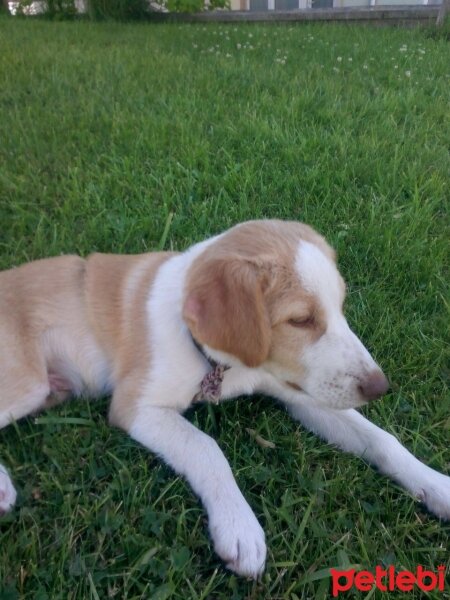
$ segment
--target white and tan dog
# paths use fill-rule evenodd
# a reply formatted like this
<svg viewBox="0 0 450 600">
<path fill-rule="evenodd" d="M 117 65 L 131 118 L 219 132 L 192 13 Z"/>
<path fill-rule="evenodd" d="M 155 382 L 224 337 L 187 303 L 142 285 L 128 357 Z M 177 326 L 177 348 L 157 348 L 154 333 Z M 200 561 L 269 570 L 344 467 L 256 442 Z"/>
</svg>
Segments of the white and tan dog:
<svg viewBox="0 0 450 600">
<path fill-rule="evenodd" d="M 183 418 L 182 413 L 201 395 L 208 399 L 225 399 L 259 392 L 282 400 L 295 418 L 329 441 L 368 460 L 407 489 L 439 517 L 450 519 L 450 478 L 431 469 L 412 456 L 393 436 L 372 424 L 354 409 L 384 394 L 389 387 L 386 378 L 347 323 L 341 311 L 346 288 L 335 264 L 335 255 L 324 239 L 304 224 L 269 220 L 243 223 L 182 253 L 155 253 L 133 256 L 93 255 L 85 259 L 73 256 L 44 259 L 0 273 L 0 427 L 71 395 L 112 393 L 110 420 L 164 460 L 188 480 L 208 511 L 210 531 L 217 553 L 236 573 L 256 577 L 264 570 L 266 551 L 264 532 L 236 484 L 230 468 L 216 442 Z M 16 493 L 6 469 L 0 467 L 0 510 L 6 511 L 15 503 Z"/>
</svg>

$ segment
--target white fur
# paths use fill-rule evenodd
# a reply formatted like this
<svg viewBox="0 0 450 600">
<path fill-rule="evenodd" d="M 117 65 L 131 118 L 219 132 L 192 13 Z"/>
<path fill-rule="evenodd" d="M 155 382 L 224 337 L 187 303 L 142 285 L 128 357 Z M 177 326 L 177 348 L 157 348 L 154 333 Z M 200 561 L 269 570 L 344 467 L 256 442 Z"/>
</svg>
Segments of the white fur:
<svg viewBox="0 0 450 600">
<path fill-rule="evenodd" d="M 192 426 L 173 410 L 182 411 L 189 406 L 202 378 L 211 367 L 194 346 L 181 314 L 185 277 L 190 264 L 212 241 L 210 240 L 169 261 L 160 269 L 148 302 L 149 325 L 155 356 L 137 416 L 130 430 L 130 435 L 158 454 L 179 473 L 185 476 L 202 501 L 209 515 L 210 530 L 216 550 L 230 568 L 241 574 L 255 576 L 262 572 L 266 552 L 263 532 L 237 487 L 225 458 L 215 442 Z M 440 516 L 450 517 L 449 478 L 430 469 L 418 461 L 392 436 L 373 425 L 353 410 L 335 411 L 330 407 L 343 407 L 360 402 L 354 396 L 355 381 L 365 373 L 378 367 L 362 344 L 350 329 L 341 312 L 343 296 L 337 271 L 333 263 L 314 245 L 301 242 L 296 262 L 302 284 L 317 296 L 327 314 L 328 327 L 325 335 L 308 350 L 306 360 L 311 364 L 306 382 L 307 395 L 288 389 L 264 366 L 254 369 L 247 368 L 234 356 L 206 347 L 207 353 L 215 360 L 232 367 L 225 375 L 222 390 L 223 399 L 256 392 L 266 393 L 285 401 L 294 416 L 332 443 L 366 458 L 425 502 L 430 509 Z"/>
<path fill-rule="evenodd" d="M 256 518 L 239 490 L 227 461 L 215 441 L 192 425 L 176 412 L 170 409 L 147 406 L 139 415 L 129 432 L 132 437 L 159 455 L 177 472 L 186 477 L 194 491 L 201 499 L 209 515 L 209 527 L 216 551 L 230 568 L 243 575 L 257 577 L 264 568 L 266 552 L 264 533 Z"/>
<path fill-rule="evenodd" d="M 193 247 L 185 253 L 171 259 L 161 266 L 155 278 L 152 290 L 147 301 L 147 310 L 151 343 L 155 350 L 152 354 L 152 363 L 140 404 L 146 407 L 149 403 L 181 411 L 187 409 L 198 390 L 199 384 L 210 368 L 209 364 L 193 345 L 191 336 L 182 316 L 182 307 L 184 284 L 187 271 L 194 259 L 217 238 L 213 238 Z"/>
<path fill-rule="evenodd" d="M 264 569 L 266 548 L 263 530 L 238 488 L 226 459 L 214 440 L 193 426 L 179 414 L 189 407 L 202 379 L 212 368 L 194 345 L 182 315 L 182 304 L 187 272 L 192 262 L 218 238 L 212 238 L 169 260 L 160 267 L 147 300 L 148 332 L 151 348 L 151 363 L 146 381 L 142 385 L 135 418 L 129 429 L 129 435 L 160 456 L 188 481 L 205 506 L 209 517 L 209 527 L 216 551 L 231 569 L 242 575 L 258 577 Z M 356 391 L 359 379 L 378 367 L 360 341 L 352 332 L 342 314 L 343 289 L 334 263 L 315 245 L 301 241 L 295 261 L 301 284 L 316 297 L 326 314 L 327 328 L 319 340 L 309 346 L 302 357 L 307 372 L 301 384 L 302 392 L 286 386 L 284 378 L 268 364 L 252 369 L 246 367 L 233 355 L 206 348 L 209 355 L 232 368 L 225 373 L 222 389 L 222 399 L 258 392 L 276 397 L 288 406 L 293 416 L 331 443 L 365 458 L 424 502 L 430 511 L 444 518 L 450 518 L 450 478 L 434 471 L 417 460 L 391 435 L 372 424 L 357 412 L 347 408 L 361 403 Z M 88 387 L 92 392 L 110 386 L 110 374 L 107 362 L 92 339 L 84 332 L 81 340 L 53 339 L 54 331 L 45 342 L 48 356 L 53 360 L 64 360 L 69 366 L 67 374 L 80 388 Z M 0 466 L 0 510 L 6 510 L 15 502 L 15 492 L 8 474 Z M 128 296 L 142 273 L 140 265 L 132 274 L 124 295 Z M 4 416 L 0 415 L 0 426 L 5 423 Z"/>
<path fill-rule="evenodd" d="M 291 406 L 291 414 L 302 422 L 306 427 L 340 448 L 363 458 L 376 467 L 384 474 L 392 478 L 405 488 L 415 497 L 423 502 L 431 512 L 444 519 L 450 519 L 450 477 L 437 472 L 424 464 L 417 459 L 392 435 L 373 424 L 354 409 L 342 410 L 326 410 L 308 405 L 307 398 L 302 405 L 297 402 Z"/>
<path fill-rule="evenodd" d="M 93 335 L 88 329 L 75 331 L 61 328 L 53 328 L 47 330 L 42 337 L 42 343 L 44 354 L 49 371 L 53 370 L 70 382 L 75 395 L 87 394 L 91 396 L 98 396 L 112 391 L 112 377 L 110 365 L 97 343 Z"/>
<path fill-rule="evenodd" d="M 5 468 L 0 463 L 0 515 L 5 512 L 9 510 L 15 503 L 16 499 L 16 492 L 11 480 Z"/>
<path fill-rule="evenodd" d="M 309 292 L 314 294 L 326 316 L 327 328 L 324 334 L 313 344 L 308 347 L 302 356 L 302 362 L 307 374 L 302 378 L 301 387 L 311 396 L 313 403 L 323 407 L 338 408 L 347 408 L 364 404 L 358 392 L 358 385 L 371 372 L 380 369 L 362 343 L 352 331 L 342 313 L 343 293 L 339 274 L 334 264 L 316 245 L 302 241 L 299 245 L 296 260 L 296 266 L 301 283 Z"/>
</svg>

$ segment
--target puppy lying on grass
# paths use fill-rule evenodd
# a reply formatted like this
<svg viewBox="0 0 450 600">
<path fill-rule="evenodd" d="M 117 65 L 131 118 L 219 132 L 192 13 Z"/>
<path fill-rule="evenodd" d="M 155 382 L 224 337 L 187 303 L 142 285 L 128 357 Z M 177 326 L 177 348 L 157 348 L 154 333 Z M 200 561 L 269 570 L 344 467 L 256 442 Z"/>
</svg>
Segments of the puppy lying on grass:
<svg viewBox="0 0 450 600">
<path fill-rule="evenodd" d="M 314 230 L 303 224 L 270 220 L 243 223 L 180 254 L 163 252 L 132 256 L 94 254 L 85 259 L 74 256 L 45 259 L 0 273 L 0 427 L 72 395 L 112 394 L 109 420 L 159 456 L 188 480 L 208 512 L 209 526 L 215 549 L 230 569 L 242 575 L 258 577 L 264 569 L 266 550 L 264 532 L 237 486 L 227 461 L 215 441 L 184 419 L 182 413 L 196 400 L 215 402 L 245 394 L 262 393 L 280 399 L 305 426 L 341 448 L 365 458 L 416 496 L 438 517 L 450 519 L 450 478 L 429 468 L 411 455 L 394 437 L 368 421 L 354 409 L 382 396 L 388 389 L 388 381 L 367 350 L 350 329 L 342 312 L 346 287 L 336 267 L 334 250 Z M 0 464 L 0 511 L 11 509 L 17 495 L 7 471 Z"/>
</svg>

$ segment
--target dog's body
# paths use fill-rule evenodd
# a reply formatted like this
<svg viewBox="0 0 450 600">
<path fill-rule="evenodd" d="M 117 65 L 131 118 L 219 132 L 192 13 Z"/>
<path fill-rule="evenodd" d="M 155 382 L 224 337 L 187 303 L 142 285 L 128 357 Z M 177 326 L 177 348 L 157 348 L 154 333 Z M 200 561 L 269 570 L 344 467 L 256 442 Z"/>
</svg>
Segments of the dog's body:
<svg viewBox="0 0 450 600">
<path fill-rule="evenodd" d="M 357 337 L 350 330 L 341 310 L 346 289 L 335 265 L 334 253 L 325 240 L 307 226 L 290 222 L 258 221 L 239 225 L 221 235 L 194 246 L 184 253 L 154 253 L 136 256 L 93 255 L 85 260 L 75 256 L 46 259 L 0 273 L 0 427 L 71 395 L 113 393 L 109 420 L 161 457 L 188 480 L 208 511 L 210 530 L 216 550 L 230 568 L 243 575 L 258 576 L 264 568 L 266 549 L 263 530 L 240 492 L 226 460 L 216 443 L 180 415 L 198 397 L 201 383 L 208 379 L 212 362 L 228 367 L 214 384 L 222 399 L 258 392 L 279 398 L 307 427 L 343 449 L 364 457 L 424 502 L 439 517 L 450 519 L 450 479 L 419 462 L 392 436 L 372 424 L 353 409 L 387 392 L 387 380 Z M 12 507 L 17 494 L 5 469 L 0 466 L 0 511 Z"/>
</svg>

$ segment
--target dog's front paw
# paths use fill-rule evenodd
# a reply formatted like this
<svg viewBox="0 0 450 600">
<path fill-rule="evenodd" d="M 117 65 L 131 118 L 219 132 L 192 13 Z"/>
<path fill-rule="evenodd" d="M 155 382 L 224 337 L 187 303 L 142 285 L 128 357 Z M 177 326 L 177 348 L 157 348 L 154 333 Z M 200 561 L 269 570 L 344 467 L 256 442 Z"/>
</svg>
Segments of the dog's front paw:
<svg viewBox="0 0 450 600">
<path fill-rule="evenodd" d="M 16 492 L 11 480 L 8 474 L 2 465 L 0 465 L 0 515 L 1 515 L 10 510 L 14 504 L 16 500 Z"/>
<path fill-rule="evenodd" d="M 266 556 L 266 548 L 264 531 L 250 508 L 244 499 L 234 502 L 229 499 L 218 502 L 210 514 L 209 525 L 216 552 L 226 564 L 227 568 L 241 575 L 257 579 L 262 573 L 264 569 Z"/>
<path fill-rule="evenodd" d="M 421 488 L 418 494 L 419 499 L 424 503 L 430 512 L 443 519 L 450 520 L 450 477 L 434 471 L 428 476 L 425 484 Z"/>
</svg>

